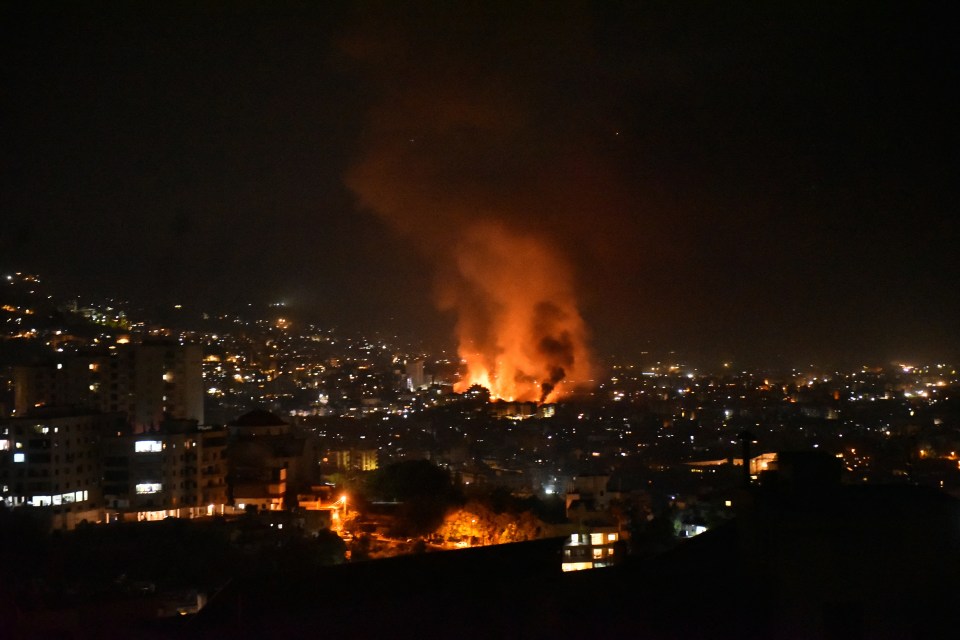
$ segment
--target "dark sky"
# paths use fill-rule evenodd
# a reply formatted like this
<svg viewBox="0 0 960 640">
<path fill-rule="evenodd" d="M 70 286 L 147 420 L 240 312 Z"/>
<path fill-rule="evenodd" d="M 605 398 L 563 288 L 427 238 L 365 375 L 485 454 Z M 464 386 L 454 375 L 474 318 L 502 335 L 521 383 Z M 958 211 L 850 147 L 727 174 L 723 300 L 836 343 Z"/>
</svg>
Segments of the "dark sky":
<svg viewBox="0 0 960 640">
<path fill-rule="evenodd" d="M 732 358 L 745 362 L 777 364 L 960 356 L 957 86 L 958 67 L 947 3 L 600 2 L 166 3 L 150 12 L 120 3 L 75 3 L 70 12 L 5 2 L 0 17 L 0 159 L 0 267 L 39 272 L 61 290 L 123 295 L 211 308 L 249 300 L 286 299 L 327 321 L 444 344 L 452 340 L 452 317 L 435 309 L 435 284 L 445 268 L 433 249 L 470 215 L 492 215 L 517 234 L 536 236 L 569 262 L 583 315 L 598 354 L 677 351 L 690 359 Z M 378 196 L 416 202 L 416 214 L 395 216 L 348 188 L 352 172 L 407 139 L 412 146 L 393 158 L 402 165 Z"/>
</svg>

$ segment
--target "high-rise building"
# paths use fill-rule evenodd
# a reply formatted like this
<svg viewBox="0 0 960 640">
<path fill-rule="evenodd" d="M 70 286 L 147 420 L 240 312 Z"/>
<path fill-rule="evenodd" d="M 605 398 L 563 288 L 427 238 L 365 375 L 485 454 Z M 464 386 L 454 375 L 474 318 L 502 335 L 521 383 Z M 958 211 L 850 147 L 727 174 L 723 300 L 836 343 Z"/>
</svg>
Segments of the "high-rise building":
<svg viewBox="0 0 960 640">
<path fill-rule="evenodd" d="M 424 360 L 418 360 L 407 363 L 406 367 L 409 383 L 411 390 L 417 390 L 426 388 L 430 383 L 425 372 L 425 364 Z"/>
<path fill-rule="evenodd" d="M 153 341 L 139 344 L 121 345 L 103 353 L 59 356 L 47 364 L 16 367 L 14 371 L 14 407 L 16 416 L 28 416 L 38 408 L 49 407 L 88 409 L 124 413 L 135 433 L 150 432 L 168 419 L 191 420 L 204 424 L 203 404 L 202 349 L 201 345 L 183 345 L 173 341 Z"/>
<path fill-rule="evenodd" d="M 34 513 L 50 518 L 50 525 L 55 528 L 71 529 L 84 520 L 95 522 L 102 519 L 102 498 L 100 445 L 104 437 L 126 427 L 122 414 L 104 414 L 93 412 L 67 414 L 54 410 L 36 411 L 32 417 L 0 419 L 0 499 L 11 508 L 28 506 L 43 508 Z"/>
<path fill-rule="evenodd" d="M 227 499 L 227 430 L 198 428 L 194 421 L 168 421 L 150 433 L 128 434 L 103 439 L 103 492 L 105 509 L 111 518 L 130 520 L 154 520 L 169 517 L 193 517 L 223 513 Z"/>
<path fill-rule="evenodd" d="M 328 457 L 333 463 L 337 471 L 372 471 L 378 469 L 378 451 L 375 449 L 347 449 L 343 450 L 334 450 L 329 452 Z"/>
</svg>

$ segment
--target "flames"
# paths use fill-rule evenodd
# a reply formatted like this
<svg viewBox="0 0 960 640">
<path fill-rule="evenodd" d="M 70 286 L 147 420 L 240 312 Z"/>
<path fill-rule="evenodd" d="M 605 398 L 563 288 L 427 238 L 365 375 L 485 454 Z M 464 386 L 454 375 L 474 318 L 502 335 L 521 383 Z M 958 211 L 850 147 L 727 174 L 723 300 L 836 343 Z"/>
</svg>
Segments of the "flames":
<svg viewBox="0 0 960 640">
<path fill-rule="evenodd" d="M 522 73 L 514 83 L 509 76 L 494 75 L 478 60 L 463 57 L 455 39 L 427 43 L 394 30 L 392 20 L 368 24 L 343 42 L 344 52 L 368 74 L 379 91 L 379 101 L 371 107 L 356 158 L 343 177 L 346 185 L 357 197 L 360 208 L 374 213 L 406 235 L 436 267 L 436 290 L 439 307 L 455 314 L 459 354 L 467 370 L 455 389 L 462 392 L 477 383 L 487 388 L 496 400 L 554 402 L 591 377 L 585 323 L 577 309 L 573 273 L 550 237 L 561 228 L 549 221 L 564 219 L 580 223 L 595 204 L 593 196 L 585 200 L 563 166 L 587 167 L 580 145 L 572 158 L 558 142 L 555 127 L 540 125 L 535 115 L 526 111 L 528 83 Z M 477 29 L 469 19 L 463 26 L 471 34 Z M 578 170 L 572 175 L 581 180 L 591 172 Z"/>
<path fill-rule="evenodd" d="M 441 292 L 441 306 L 457 313 L 458 352 L 466 367 L 466 373 L 454 389 L 461 393 L 476 383 L 490 390 L 491 398 L 515 401 L 555 402 L 571 390 L 575 381 L 588 379 L 590 368 L 585 326 L 577 308 L 568 268 L 558 255 L 539 237 L 514 233 L 499 222 L 481 222 L 468 227 L 455 247 L 455 272 Z"/>
<path fill-rule="evenodd" d="M 491 398 L 515 401 L 554 402 L 573 390 L 575 385 L 589 380 L 591 369 L 586 326 L 578 310 L 572 272 L 545 232 L 517 222 L 535 217 L 476 188 L 451 189 L 449 184 L 468 179 L 462 173 L 449 179 L 438 179 L 435 156 L 418 156 L 407 144 L 379 142 L 347 173 L 346 182 L 360 198 L 360 202 L 408 234 L 437 266 L 437 289 L 439 308 L 455 313 L 459 355 L 467 370 L 455 388 L 459 393 L 478 383 L 490 390 Z M 475 198 L 479 205 L 466 204 L 465 198 Z"/>
</svg>

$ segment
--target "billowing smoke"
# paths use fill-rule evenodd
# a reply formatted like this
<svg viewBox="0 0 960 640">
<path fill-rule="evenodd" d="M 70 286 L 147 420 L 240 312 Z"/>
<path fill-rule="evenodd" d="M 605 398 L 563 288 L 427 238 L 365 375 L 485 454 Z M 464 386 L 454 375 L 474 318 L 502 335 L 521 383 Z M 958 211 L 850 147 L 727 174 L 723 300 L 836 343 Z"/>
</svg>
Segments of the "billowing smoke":
<svg viewBox="0 0 960 640">
<path fill-rule="evenodd" d="M 573 273 L 549 222 L 562 217 L 572 219 L 569 202 L 558 207 L 563 197 L 555 187 L 571 164 L 543 134 L 543 124 L 529 112 L 522 88 L 530 83 L 516 83 L 456 55 L 456 38 L 447 35 L 439 42 L 411 45 L 383 26 L 378 33 L 361 35 L 345 43 L 345 50 L 362 63 L 373 62 L 366 68 L 379 93 L 377 106 L 371 110 L 360 153 L 344 179 L 363 205 L 378 214 L 416 243 L 437 267 L 437 306 L 455 313 L 459 354 L 468 369 L 457 390 L 479 383 L 489 389 L 493 398 L 542 402 L 555 400 L 590 378 L 591 369 L 586 327 L 578 309 Z"/>
<path fill-rule="evenodd" d="M 585 338 L 585 327 L 578 311 L 567 267 L 556 253 L 550 250 L 541 237 L 516 234 L 498 222 L 480 221 L 465 227 L 455 246 L 455 271 L 441 289 L 441 304 L 456 311 L 460 356 L 467 364 L 467 374 L 458 387 L 461 391 L 476 383 L 489 388 L 493 397 L 514 400 L 553 401 L 563 394 L 565 381 L 586 381 L 590 368 Z"/>
</svg>

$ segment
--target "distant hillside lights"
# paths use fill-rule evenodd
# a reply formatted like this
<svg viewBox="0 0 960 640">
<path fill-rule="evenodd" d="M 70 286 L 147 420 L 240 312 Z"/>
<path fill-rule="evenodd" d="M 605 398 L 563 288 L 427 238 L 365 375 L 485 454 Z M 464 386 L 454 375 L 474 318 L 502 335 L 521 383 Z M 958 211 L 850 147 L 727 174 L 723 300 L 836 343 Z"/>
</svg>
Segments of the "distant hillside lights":
<svg viewBox="0 0 960 640">
<path fill-rule="evenodd" d="M 39 284 L 40 280 L 38 276 L 33 274 L 28 274 L 20 272 L 16 272 L 13 274 L 6 274 L 5 279 L 9 282 L 13 283 L 17 282 L 34 283 Z"/>
</svg>

